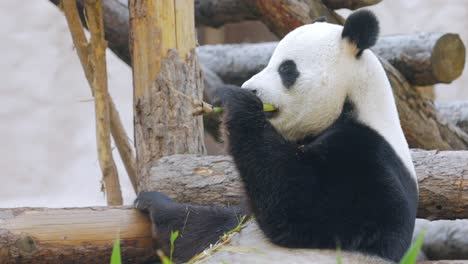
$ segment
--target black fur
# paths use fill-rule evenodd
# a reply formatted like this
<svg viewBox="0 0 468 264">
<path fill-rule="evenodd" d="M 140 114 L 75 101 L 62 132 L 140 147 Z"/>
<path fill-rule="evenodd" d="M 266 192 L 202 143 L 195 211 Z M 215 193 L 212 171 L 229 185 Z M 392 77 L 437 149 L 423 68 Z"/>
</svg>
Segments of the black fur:
<svg viewBox="0 0 468 264">
<path fill-rule="evenodd" d="M 321 22 L 327 22 L 327 18 L 326 16 L 322 16 L 320 17 L 319 17 L 316 19 L 312 21 L 312 23 Z"/>
<path fill-rule="evenodd" d="M 168 197 L 158 192 L 141 192 L 135 202 L 135 207 L 140 210 L 148 213 L 154 226 L 153 232 L 157 239 L 155 246 L 160 247 L 168 256 L 170 247 L 169 242 L 171 231 L 179 231 L 179 236 L 175 242 L 173 256 L 175 263 L 183 263 L 189 260 L 190 258 L 206 249 L 210 244 L 214 244 L 223 234 L 237 226 L 242 216 L 248 213 L 239 207 L 231 207 L 201 206 L 189 204 L 176 203 Z"/>
<path fill-rule="evenodd" d="M 400 259 L 410 244 L 413 230 L 418 199 L 416 185 L 407 169 L 393 149 L 385 139 L 369 127 L 356 121 L 351 103 L 347 102 L 340 117 L 334 124 L 319 135 L 309 137 L 299 142 L 291 142 L 286 140 L 276 131 L 265 117 L 260 100 L 253 94 L 241 89 L 227 87 L 221 96 L 225 113 L 225 122 L 230 145 L 230 152 L 245 184 L 252 208 L 261 229 L 272 242 L 285 247 L 308 248 L 328 248 L 335 249 L 338 244 L 345 250 L 356 250 L 376 255 L 396 261 Z"/>
<path fill-rule="evenodd" d="M 398 262 L 410 244 L 414 226 L 418 198 L 416 185 L 405 166 L 388 142 L 372 129 L 356 121 L 352 102 L 347 102 L 343 107 L 342 114 L 333 125 L 318 135 L 313 135 L 297 142 L 288 141 L 271 126 L 262 109 L 262 101 L 248 90 L 227 86 L 218 93 L 218 104 L 223 105 L 225 122 L 232 155 L 246 188 L 252 210 L 261 229 L 272 242 L 281 246 L 295 248 L 318 248 L 335 249 L 339 245 L 343 250 L 358 251 L 375 255 Z M 185 208 L 189 206 L 199 218 L 192 218 L 191 222 L 186 224 L 185 232 L 187 239 L 183 244 L 195 246 L 199 250 L 213 241 L 219 234 L 235 225 L 235 215 L 242 211 L 233 209 L 181 205 L 156 197 L 159 201 L 150 208 L 158 226 L 171 225 L 171 229 L 180 229 L 187 213 Z M 216 236 L 211 236 L 213 230 L 217 231 Z"/>
<path fill-rule="evenodd" d="M 365 10 L 361 10 L 354 12 L 346 19 L 343 30 L 342 34 L 342 38 L 346 38 L 351 42 L 355 43 L 358 49 L 357 57 L 361 57 L 360 56 L 365 49 L 370 48 L 376 44 L 379 33 L 379 23 L 375 15 L 371 11 Z"/>
<path fill-rule="evenodd" d="M 281 78 L 282 82 L 285 87 L 289 88 L 293 86 L 300 74 L 297 69 L 297 67 L 294 61 L 292 60 L 284 60 L 280 65 L 278 69 L 278 72 Z"/>
</svg>

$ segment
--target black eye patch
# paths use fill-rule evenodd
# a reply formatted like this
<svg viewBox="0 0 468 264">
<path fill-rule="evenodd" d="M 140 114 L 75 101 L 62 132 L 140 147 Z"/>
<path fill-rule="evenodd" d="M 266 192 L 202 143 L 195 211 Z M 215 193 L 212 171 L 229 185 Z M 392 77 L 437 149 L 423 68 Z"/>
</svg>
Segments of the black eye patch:
<svg viewBox="0 0 468 264">
<path fill-rule="evenodd" d="M 299 73 L 296 66 L 295 62 L 292 60 L 284 60 L 280 65 L 278 69 L 278 72 L 285 87 L 290 88 L 296 81 L 299 76 Z"/>
</svg>

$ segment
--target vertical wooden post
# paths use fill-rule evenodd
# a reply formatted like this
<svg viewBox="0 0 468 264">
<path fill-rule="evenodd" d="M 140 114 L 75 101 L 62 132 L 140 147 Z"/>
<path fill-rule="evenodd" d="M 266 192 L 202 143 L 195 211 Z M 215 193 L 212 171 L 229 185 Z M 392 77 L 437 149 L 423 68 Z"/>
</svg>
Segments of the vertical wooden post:
<svg viewBox="0 0 468 264">
<path fill-rule="evenodd" d="M 130 18 L 130 42 L 133 72 L 134 98 L 134 130 L 140 191 L 145 190 L 151 165 L 162 156 L 179 153 L 203 154 L 206 152 L 203 137 L 202 117 L 192 117 L 193 106 L 189 98 L 202 99 L 203 82 L 195 50 L 196 44 L 194 13 L 194 2 L 190 0 L 129 0 Z"/>
</svg>

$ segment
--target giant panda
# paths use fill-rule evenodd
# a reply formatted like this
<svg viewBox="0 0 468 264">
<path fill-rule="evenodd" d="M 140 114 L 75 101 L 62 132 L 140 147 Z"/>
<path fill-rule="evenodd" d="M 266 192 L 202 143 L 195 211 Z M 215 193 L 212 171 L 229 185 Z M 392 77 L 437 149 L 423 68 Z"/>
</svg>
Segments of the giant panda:
<svg viewBox="0 0 468 264">
<path fill-rule="evenodd" d="M 223 107 L 224 122 L 231 155 L 244 184 L 248 199 L 248 208 L 201 206 L 177 203 L 160 193 L 152 192 L 140 194 L 136 201 L 136 208 L 149 212 L 155 225 L 167 233 L 158 236 L 168 237 L 167 230 L 181 230 L 182 234 L 176 244 L 176 260 L 184 261 L 218 239 L 224 233 L 236 226 L 241 214 L 252 212 L 257 226 L 252 232 L 257 234 L 252 245 L 258 245 L 263 248 L 275 248 L 292 256 L 300 252 L 302 259 L 309 252 L 335 252 L 337 246 L 347 253 L 371 258 L 370 264 L 377 259 L 384 261 L 399 261 L 410 245 L 415 221 L 418 198 L 417 181 L 408 146 L 401 127 L 391 88 L 385 72 L 378 59 L 369 48 L 376 43 L 379 27 L 375 14 L 364 9 L 350 14 L 343 26 L 330 24 L 321 20 L 295 29 L 280 41 L 266 68 L 244 83 L 242 89 L 230 86 L 219 88 L 215 102 Z M 277 111 L 265 113 L 261 103 L 276 105 Z M 288 255 L 278 261 L 294 262 Z M 274 263 L 276 259 L 268 259 L 264 263 Z"/>
</svg>

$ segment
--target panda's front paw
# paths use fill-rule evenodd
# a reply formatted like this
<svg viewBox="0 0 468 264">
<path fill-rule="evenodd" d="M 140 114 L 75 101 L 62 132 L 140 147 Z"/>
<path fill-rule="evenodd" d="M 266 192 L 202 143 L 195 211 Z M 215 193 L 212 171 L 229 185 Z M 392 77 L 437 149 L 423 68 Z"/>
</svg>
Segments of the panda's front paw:
<svg viewBox="0 0 468 264">
<path fill-rule="evenodd" d="M 168 208 L 173 207 L 176 203 L 171 199 L 167 196 L 161 193 L 157 192 L 141 192 L 138 196 L 134 203 L 134 207 L 139 210 L 145 212 L 152 214 L 158 211 L 165 210 Z"/>
<path fill-rule="evenodd" d="M 222 107 L 224 112 L 229 113 L 238 113 L 238 112 L 254 114 L 255 113 L 263 113 L 263 105 L 261 101 L 255 94 L 248 90 L 232 85 L 225 85 L 219 88 L 218 88 L 214 96 L 213 105 Z"/>
</svg>

